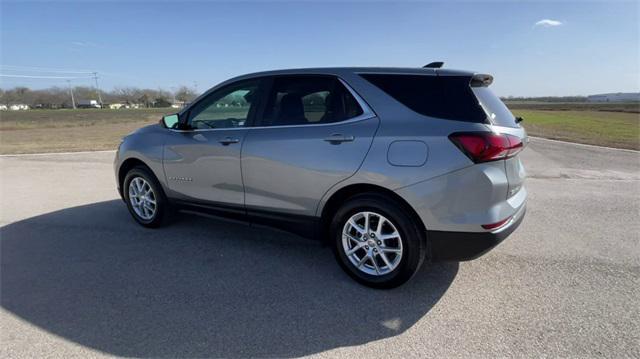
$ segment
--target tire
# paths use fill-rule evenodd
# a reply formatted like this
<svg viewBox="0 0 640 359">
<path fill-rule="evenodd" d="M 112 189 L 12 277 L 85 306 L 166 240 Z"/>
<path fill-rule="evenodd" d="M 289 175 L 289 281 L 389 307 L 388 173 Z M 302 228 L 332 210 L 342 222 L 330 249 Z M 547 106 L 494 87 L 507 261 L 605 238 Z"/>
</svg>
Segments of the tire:
<svg viewBox="0 0 640 359">
<path fill-rule="evenodd" d="M 351 277 L 360 283 L 373 288 L 392 288 L 402 285 L 415 275 L 425 259 L 427 247 L 426 240 L 426 235 L 410 213 L 402 204 L 390 197 L 378 194 L 362 194 L 349 198 L 336 212 L 330 226 L 330 236 L 334 253 L 339 264 Z M 364 232 L 367 216 L 369 220 L 370 230 Z M 382 231 L 377 229 L 378 223 L 383 223 Z M 348 256 L 347 250 L 352 251 Z"/>
<path fill-rule="evenodd" d="M 134 220 L 144 227 L 153 228 L 159 227 L 168 223 L 168 216 L 170 213 L 169 203 L 160 184 L 157 179 L 148 168 L 141 166 L 136 166 L 126 174 L 123 185 L 123 193 L 126 205 Z M 139 196 L 135 196 L 133 202 L 131 197 L 136 191 L 140 192 L 140 183 L 144 186 L 142 192 L 146 192 L 146 198 L 142 200 Z M 134 202 L 147 204 L 146 205 L 134 206 Z M 153 214 L 149 215 L 151 212 L 150 208 L 153 208 Z M 151 203 L 155 201 L 155 206 Z M 130 188 L 133 184 L 134 188 Z M 149 188 L 151 192 L 147 192 Z"/>
</svg>

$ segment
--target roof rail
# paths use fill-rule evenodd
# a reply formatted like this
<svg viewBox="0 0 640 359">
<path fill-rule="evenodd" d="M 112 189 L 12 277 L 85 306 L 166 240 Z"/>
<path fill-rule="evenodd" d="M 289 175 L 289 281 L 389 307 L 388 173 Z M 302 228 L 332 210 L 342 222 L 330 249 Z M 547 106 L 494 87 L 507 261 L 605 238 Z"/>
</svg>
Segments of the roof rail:
<svg viewBox="0 0 640 359">
<path fill-rule="evenodd" d="M 444 64 L 444 62 L 438 61 L 436 62 L 432 62 L 422 67 L 425 68 L 441 68 Z"/>
</svg>

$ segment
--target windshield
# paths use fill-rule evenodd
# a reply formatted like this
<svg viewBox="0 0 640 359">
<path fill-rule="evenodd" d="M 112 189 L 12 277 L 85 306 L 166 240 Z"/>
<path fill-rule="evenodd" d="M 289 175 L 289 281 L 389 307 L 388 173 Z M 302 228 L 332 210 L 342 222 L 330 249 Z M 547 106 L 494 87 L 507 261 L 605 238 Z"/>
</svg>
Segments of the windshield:
<svg viewBox="0 0 640 359">
<path fill-rule="evenodd" d="M 482 108 L 483 108 L 492 124 L 499 126 L 512 127 L 519 127 L 514 116 L 502 101 L 487 87 L 472 87 L 472 89 Z"/>
</svg>

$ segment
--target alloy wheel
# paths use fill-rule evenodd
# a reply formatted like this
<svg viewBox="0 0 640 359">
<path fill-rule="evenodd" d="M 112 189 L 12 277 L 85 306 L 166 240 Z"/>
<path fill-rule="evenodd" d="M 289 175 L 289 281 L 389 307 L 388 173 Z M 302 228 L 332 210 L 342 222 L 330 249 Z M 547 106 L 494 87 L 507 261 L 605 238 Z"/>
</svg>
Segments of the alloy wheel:
<svg viewBox="0 0 640 359">
<path fill-rule="evenodd" d="M 402 258 L 403 250 L 402 239 L 395 225 L 388 219 L 379 213 L 367 211 L 363 211 L 352 215 L 346 222 L 343 228 L 342 235 L 342 245 L 345 254 L 353 266 L 362 272 L 370 275 L 379 276 L 387 274 L 393 271 L 399 264 Z"/>
<path fill-rule="evenodd" d="M 142 177 L 135 177 L 130 181 L 128 190 L 129 200 L 135 213 L 143 220 L 151 220 L 155 215 L 157 208 L 156 196 L 150 184 Z"/>
</svg>

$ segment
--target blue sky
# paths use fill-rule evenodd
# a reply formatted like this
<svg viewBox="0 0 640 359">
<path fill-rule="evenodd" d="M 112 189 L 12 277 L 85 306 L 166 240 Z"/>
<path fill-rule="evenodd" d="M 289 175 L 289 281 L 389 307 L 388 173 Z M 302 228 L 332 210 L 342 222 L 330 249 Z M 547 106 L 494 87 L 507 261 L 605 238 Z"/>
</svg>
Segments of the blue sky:
<svg viewBox="0 0 640 359">
<path fill-rule="evenodd" d="M 67 74 L 48 70 L 92 70 L 99 71 L 101 86 L 109 89 L 115 86 L 131 86 L 169 89 L 181 85 L 196 86 L 202 91 L 229 77 L 249 72 L 290 67 L 365 66 L 394 66 L 417 67 L 436 60 L 445 61 L 445 67 L 474 70 L 494 74 L 494 91 L 503 96 L 582 95 L 605 92 L 640 91 L 640 73 L 639 4 L 635 2 L 483 2 L 429 3 L 407 2 L 396 4 L 385 2 L 243 2 L 239 3 L 105 2 L 100 3 L 72 2 L 1 2 L 1 35 L 0 74 L 31 76 L 86 76 L 82 74 Z M 22 85 L 37 88 L 66 84 L 66 80 L 0 77 L 2 88 Z M 72 84 L 89 85 L 90 79 L 73 79 Z"/>
</svg>

